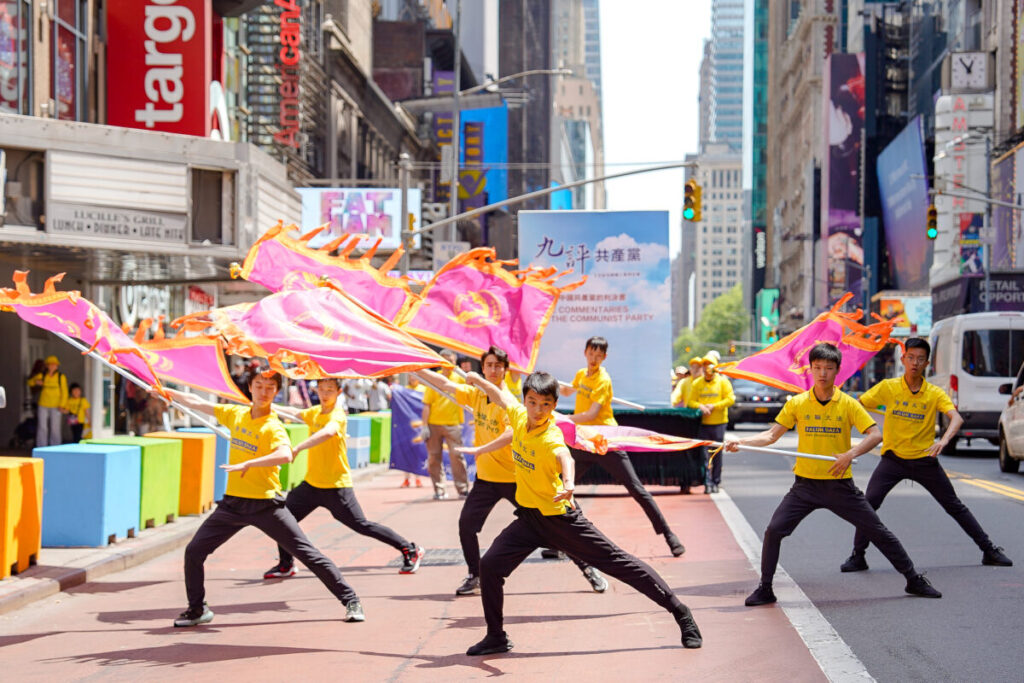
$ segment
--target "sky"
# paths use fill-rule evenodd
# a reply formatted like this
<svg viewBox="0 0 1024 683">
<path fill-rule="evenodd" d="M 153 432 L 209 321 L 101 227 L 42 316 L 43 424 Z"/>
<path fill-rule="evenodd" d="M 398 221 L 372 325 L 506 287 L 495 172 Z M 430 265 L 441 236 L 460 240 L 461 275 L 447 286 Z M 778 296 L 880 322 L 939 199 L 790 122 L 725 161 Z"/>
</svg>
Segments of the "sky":
<svg viewBox="0 0 1024 683">
<path fill-rule="evenodd" d="M 682 161 L 687 153 L 697 153 L 699 130 L 699 70 L 704 40 L 711 35 L 711 0 L 600 0 L 603 120 L 606 173 L 610 174 L 637 168 L 628 164 Z M 670 253 L 675 254 L 681 246 L 680 222 L 683 193 L 683 169 L 674 169 L 607 181 L 607 208 L 611 210 L 669 210 Z"/>
</svg>

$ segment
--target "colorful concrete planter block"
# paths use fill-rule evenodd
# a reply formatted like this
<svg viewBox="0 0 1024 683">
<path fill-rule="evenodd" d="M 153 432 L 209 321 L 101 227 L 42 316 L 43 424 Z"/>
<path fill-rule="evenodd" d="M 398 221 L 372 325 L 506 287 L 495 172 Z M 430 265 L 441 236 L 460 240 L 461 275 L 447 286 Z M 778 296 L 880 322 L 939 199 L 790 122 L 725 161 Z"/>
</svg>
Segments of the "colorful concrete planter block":
<svg viewBox="0 0 1024 683">
<path fill-rule="evenodd" d="M 347 427 L 347 450 L 350 467 L 354 469 L 368 466 L 370 462 L 370 457 L 372 434 L 372 419 L 361 414 L 348 416 Z"/>
<path fill-rule="evenodd" d="M 212 430 L 206 427 L 177 428 L 177 432 L 192 433 L 202 433 L 214 435 L 216 440 L 214 463 L 214 468 L 213 481 L 214 491 L 213 495 L 215 501 L 219 500 L 225 495 L 227 483 L 227 473 L 219 466 L 229 464 L 229 441 Z"/>
<path fill-rule="evenodd" d="M 308 451 L 301 451 L 292 462 L 281 466 L 279 475 L 282 489 L 286 491 L 295 488 L 304 480 L 308 469 Z M 309 437 L 309 428 L 306 424 L 290 423 L 285 423 L 284 427 L 288 433 L 290 441 L 293 447 Z"/>
<path fill-rule="evenodd" d="M 181 442 L 176 440 L 128 436 L 114 436 L 87 440 L 82 443 L 136 446 L 140 448 L 141 464 L 139 528 L 148 528 L 162 525 L 173 521 L 177 515 L 180 492 L 182 449 Z"/>
<path fill-rule="evenodd" d="M 179 441 L 182 447 L 181 460 L 181 474 L 178 510 L 178 515 L 199 515 L 212 508 L 214 497 L 214 479 L 216 440 L 214 433 L 188 433 L 180 432 L 155 432 L 144 435 L 148 438 L 161 438 Z"/>
<path fill-rule="evenodd" d="M 43 462 L 40 458 L 0 457 L 0 578 L 24 571 L 36 562 L 41 546 L 41 531 L 43 484 Z"/>
<path fill-rule="evenodd" d="M 391 412 L 375 412 L 373 413 L 363 413 L 362 415 L 370 417 L 371 423 L 370 463 L 386 463 L 390 462 L 391 442 Z"/>
</svg>

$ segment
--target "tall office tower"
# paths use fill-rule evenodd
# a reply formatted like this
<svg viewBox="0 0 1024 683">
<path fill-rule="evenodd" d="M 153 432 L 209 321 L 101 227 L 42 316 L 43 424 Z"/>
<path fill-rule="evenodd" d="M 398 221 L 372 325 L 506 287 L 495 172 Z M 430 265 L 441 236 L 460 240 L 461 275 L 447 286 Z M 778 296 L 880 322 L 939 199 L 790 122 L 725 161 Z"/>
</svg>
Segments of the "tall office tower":
<svg viewBox="0 0 1024 683">
<path fill-rule="evenodd" d="M 711 141 L 728 143 L 737 153 L 742 148 L 743 102 L 744 22 L 744 0 L 713 0 L 712 9 L 711 66 Z"/>
</svg>

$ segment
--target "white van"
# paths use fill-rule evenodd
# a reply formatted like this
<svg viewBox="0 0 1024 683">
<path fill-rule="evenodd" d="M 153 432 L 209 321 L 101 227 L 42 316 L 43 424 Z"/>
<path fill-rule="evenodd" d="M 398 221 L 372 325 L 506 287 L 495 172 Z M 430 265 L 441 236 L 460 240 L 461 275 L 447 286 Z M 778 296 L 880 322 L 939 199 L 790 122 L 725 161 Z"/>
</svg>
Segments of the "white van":
<svg viewBox="0 0 1024 683">
<path fill-rule="evenodd" d="M 1024 312 L 986 312 L 959 315 L 936 322 L 932 326 L 930 336 L 932 353 L 927 380 L 948 392 L 965 422 L 958 436 L 966 439 L 983 438 L 998 446 L 998 425 L 1000 414 L 1007 401 L 999 392 L 1000 385 L 1014 381 L 1015 372 L 1024 359 Z M 944 453 L 953 453 L 956 448 L 956 438 L 950 442 Z M 940 431 L 945 429 L 945 416 L 939 416 Z"/>
</svg>

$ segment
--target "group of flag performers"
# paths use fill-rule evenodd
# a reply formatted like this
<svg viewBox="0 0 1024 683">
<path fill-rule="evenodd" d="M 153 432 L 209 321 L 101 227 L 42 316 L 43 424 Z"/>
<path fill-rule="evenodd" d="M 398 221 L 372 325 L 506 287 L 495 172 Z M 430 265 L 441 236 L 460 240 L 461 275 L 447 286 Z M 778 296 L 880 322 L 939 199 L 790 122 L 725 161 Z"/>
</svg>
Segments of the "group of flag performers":
<svg viewBox="0 0 1024 683">
<path fill-rule="evenodd" d="M 470 250 L 442 268 L 418 294 L 404 280 L 387 274 L 395 259 L 374 269 L 368 256 L 350 257 L 358 240 L 340 239 L 316 250 L 281 225 L 265 233 L 234 273 L 273 290 L 260 301 L 193 314 L 174 322 L 179 336 L 164 339 L 162 325 L 145 321 L 133 338 L 78 293 L 57 291 L 58 276 L 48 279 L 42 293 L 29 292 L 26 273 L 15 274 L 15 289 L 0 289 L 0 308 L 63 337 L 174 403 L 216 420 L 231 435 L 226 493 L 186 547 L 184 565 L 187 607 L 173 623 L 184 628 L 210 622 L 215 616 L 205 601 L 204 560 L 245 526 L 256 526 L 278 545 L 278 563 L 263 575 L 267 579 L 293 576 L 298 558 L 344 606 L 344 621 L 365 621 L 362 603 L 337 566 L 311 543 L 298 524 L 318 507 L 326 508 L 337 521 L 402 553 L 400 574 L 416 574 L 425 551 L 420 545 L 365 517 L 355 494 L 347 454 L 345 408 L 339 404 L 339 377 L 377 377 L 404 372 L 426 384 L 422 429 L 436 498 L 445 497 L 441 453 L 446 444 L 462 505 L 457 527 L 468 574 L 454 592 L 461 597 L 480 593 L 487 631 L 467 655 L 497 654 L 512 649 L 503 621 L 504 581 L 535 549 L 568 555 L 596 593 L 607 590 L 606 574 L 628 584 L 674 616 L 684 648 L 700 648 L 703 639 L 690 611 L 652 567 L 616 545 L 585 516 L 574 495 L 577 470 L 599 465 L 630 492 L 676 558 L 686 550 L 638 477 L 626 451 L 676 451 L 713 444 L 728 452 L 771 445 L 792 428 L 798 433 L 794 483 L 773 514 L 764 534 L 760 583 L 745 602 L 748 607 L 776 602 L 772 584 L 782 542 L 813 509 L 825 508 L 855 526 L 852 555 L 840 566 L 843 572 L 868 570 L 864 550 L 872 542 L 906 578 L 905 592 L 922 597 L 941 598 L 876 512 L 889 491 L 904 478 L 920 483 L 981 548 L 983 565 L 1012 566 L 956 494 L 936 456 L 963 423 L 947 394 L 923 379 L 931 351 L 926 340 L 909 339 L 903 349 L 904 376 L 880 382 L 856 400 L 837 388 L 889 341 L 892 322 L 861 326 L 858 313 L 841 313 L 846 297 L 803 328 L 737 363 L 720 364 L 717 355 L 692 358 L 689 377 L 674 388 L 671 402 L 701 411 L 700 439 L 681 439 L 615 424 L 612 381 L 603 364 L 609 352 L 607 340 L 595 335 L 582 344 L 586 364 L 567 385 L 545 372 L 533 372 L 541 337 L 560 294 L 581 284 L 557 285 L 562 272 L 534 269 L 511 271 L 487 249 Z M 740 439 L 725 437 L 733 390 L 723 374 L 772 384 L 795 393 L 765 432 Z M 317 380 L 318 405 L 302 411 L 272 404 L 285 377 Z M 251 375 L 248 401 L 229 378 L 225 354 L 265 358 L 265 371 Z M 479 535 L 488 516 L 502 498 L 514 505 L 514 518 L 481 556 Z M 285 497 L 277 473 L 302 450 L 310 452 L 306 479 Z M 882 455 L 863 494 L 854 484 L 850 464 L 880 444 Z M 433 351 L 424 341 L 479 358 L 482 374 L 455 370 L 455 353 Z M 237 403 L 216 403 L 164 387 L 160 380 L 183 383 Z M 714 451 L 707 466 L 706 492 L 719 492 L 722 454 Z M 280 417 L 308 424 L 310 437 L 292 447 Z M 463 445 L 457 428 L 463 409 L 472 415 L 475 444 Z M 575 410 L 567 417 L 554 412 L 560 396 L 575 396 Z M 944 414 L 949 428 L 935 441 L 936 414 Z M 476 458 L 476 479 L 468 481 L 464 456 Z M 885 411 L 884 431 L 879 429 L 868 411 Z M 864 436 L 855 446 L 850 437 L 854 427 Z"/>
</svg>

